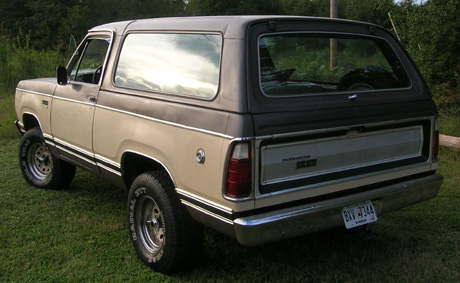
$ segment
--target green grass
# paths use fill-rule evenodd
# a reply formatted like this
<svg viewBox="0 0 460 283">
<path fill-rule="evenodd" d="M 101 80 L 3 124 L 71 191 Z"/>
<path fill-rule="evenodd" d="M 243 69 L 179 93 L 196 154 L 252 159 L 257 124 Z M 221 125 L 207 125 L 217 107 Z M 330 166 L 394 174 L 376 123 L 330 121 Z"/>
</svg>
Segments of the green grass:
<svg viewBox="0 0 460 283">
<path fill-rule="evenodd" d="M 14 95 L 9 95 L 2 98 L 0 94 L 0 139 L 10 138 L 17 137 L 18 131 L 15 126 L 14 121 L 16 120 L 16 116 L 14 108 Z"/>
<path fill-rule="evenodd" d="M 460 281 L 460 188 L 460 152 L 442 148 L 440 152 L 442 161 L 439 171 L 446 177 L 440 193 L 435 199 L 379 217 L 379 221 L 372 225 L 373 231 L 370 238 L 346 232 L 338 229 L 256 247 L 242 247 L 237 242 L 209 229 L 205 229 L 205 241 L 202 255 L 197 257 L 198 266 L 193 269 L 174 275 L 164 275 L 151 271 L 138 260 L 129 240 L 126 212 L 126 192 L 79 170 L 69 189 L 62 191 L 41 190 L 28 186 L 22 177 L 17 162 L 17 147 L 19 139 L 0 139 L 0 233 L 0 282 L 35 282 L 39 281 L 62 282 L 76 281 L 85 282 L 141 282 L 145 281 L 222 282 L 232 281 L 261 282 L 265 281 L 284 282 L 302 281 L 323 282 L 396 282 L 433 282 Z"/>
<path fill-rule="evenodd" d="M 460 118 L 456 115 L 441 115 L 439 119 L 440 129 L 440 133 L 451 136 L 460 137 Z"/>
</svg>

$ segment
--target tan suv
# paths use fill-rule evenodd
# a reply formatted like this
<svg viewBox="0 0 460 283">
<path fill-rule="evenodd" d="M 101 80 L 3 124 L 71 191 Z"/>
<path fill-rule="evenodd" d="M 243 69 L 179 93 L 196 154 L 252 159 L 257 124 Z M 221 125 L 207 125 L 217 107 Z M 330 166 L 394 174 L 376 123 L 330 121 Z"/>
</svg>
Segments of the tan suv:
<svg viewBox="0 0 460 283">
<path fill-rule="evenodd" d="M 437 111 L 423 78 L 404 49 L 392 35 L 380 27 L 366 23 L 320 18 L 276 16 L 224 16 L 136 20 L 106 24 L 92 29 L 81 43 L 66 67 L 58 67 L 56 78 L 20 81 L 16 91 L 17 125 L 23 135 L 19 151 L 22 174 L 30 184 L 41 188 L 62 189 L 70 184 L 77 166 L 118 185 L 129 189 L 128 208 L 129 233 L 136 251 L 143 262 L 157 271 L 171 272 L 188 265 L 202 248 L 202 223 L 234 238 L 244 245 L 256 245 L 340 226 L 351 228 L 374 222 L 379 215 L 432 198 L 439 192 L 443 177 L 435 173 L 438 166 L 438 140 Z"/>
</svg>

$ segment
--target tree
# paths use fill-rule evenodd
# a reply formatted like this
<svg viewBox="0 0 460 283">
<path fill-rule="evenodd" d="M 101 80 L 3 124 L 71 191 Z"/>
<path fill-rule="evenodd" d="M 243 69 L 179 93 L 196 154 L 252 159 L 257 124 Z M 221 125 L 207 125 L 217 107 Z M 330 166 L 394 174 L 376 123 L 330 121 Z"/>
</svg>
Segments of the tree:
<svg viewBox="0 0 460 283">
<path fill-rule="evenodd" d="M 192 16 L 209 15 L 240 15 L 259 14 L 263 15 L 272 14 L 278 14 L 282 13 L 283 9 L 281 2 L 278 0 L 250 0 L 252 1 L 242 0 L 190 0 L 187 6 L 187 14 Z"/>
<path fill-rule="evenodd" d="M 284 10 L 285 13 L 291 15 L 311 16 L 324 17 L 329 17 L 330 7 L 330 1 L 326 0 L 280 0 L 283 4 Z M 339 14 L 340 17 L 340 11 Z"/>
<path fill-rule="evenodd" d="M 398 31 L 402 41 L 416 62 L 431 88 L 435 94 L 435 98 L 441 107 L 455 108 L 454 112 L 460 112 L 460 98 L 458 94 L 460 91 L 460 52 L 460 23 L 458 19 L 460 8 L 460 1 L 456 0 L 429 0 L 421 5 L 414 3 L 414 1 L 406 1 L 402 3 L 399 11 L 396 15 L 395 19 L 398 25 Z"/>
<path fill-rule="evenodd" d="M 7 30 L 3 32 L 13 37 L 21 31 L 25 33 L 30 33 L 32 46 L 39 49 L 48 48 L 53 44 L 57 36 L 56 30 L 57 31 L 61 18 L 65 15 L 66 8 L 65 4 L 72 5 L 74 1 L 67 1 L 63 2 L 56 0 L 27 0 L 11 1 L 1 0 L 0 4 L 2 5 L 2 15 L 7 15 L 1 22 L 3 27 Z"/>
<path fill-rule="evenodd" d="M 393 0 L 338 0 L 339 10 L 339 17 L 354 20 L 373 23 L 384 27 L 391 30 L 391 23 L 388 17 L 388 13 L 397 9 L 397 5 L 395 4 Z"/>
</svg>

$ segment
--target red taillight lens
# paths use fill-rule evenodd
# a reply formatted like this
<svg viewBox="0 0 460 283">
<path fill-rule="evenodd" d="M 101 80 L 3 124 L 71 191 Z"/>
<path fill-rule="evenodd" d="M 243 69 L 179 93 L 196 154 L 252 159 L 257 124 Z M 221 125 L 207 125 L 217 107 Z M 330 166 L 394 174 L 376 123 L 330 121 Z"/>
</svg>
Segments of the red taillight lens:
<svg viewBox="0 0 460 283">
<path fill-rule="evenodd" d="M 233 198 L 242 198 L 250 196 L 251 192 L 251 170 L 252 164 L 251 160 L 250 143 L 246 142 L 233 144 L 233 148 L 229 158 L 227 176 L 227 181 L 226 196 Z"/>
</svg>

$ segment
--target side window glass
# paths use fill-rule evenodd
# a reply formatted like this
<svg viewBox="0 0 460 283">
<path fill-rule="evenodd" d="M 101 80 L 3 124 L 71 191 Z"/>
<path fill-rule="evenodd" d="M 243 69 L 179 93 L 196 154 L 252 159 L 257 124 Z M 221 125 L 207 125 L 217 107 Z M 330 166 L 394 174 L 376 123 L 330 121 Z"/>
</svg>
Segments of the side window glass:
<svg viewBox="0 0 460 283">
<path fill-rule="evenodd" d="M 124 41 L 114 79 L 117 86 L 163 93 L 194 97 L 204 99 L 212 99 L 217 93 L 220 73 L 220 62 L 222 47 L 222 36 L 217 34 L 129 34 Z"/>
<path fill-rule="evenodd" d="M 100 80 L 103 66 L 109 45 L 109 38 L 105 39 L 91 39 L 87 41 L 73 58 L 69 67 L 69 74 L 70 80 L 87 83 L 98 84 Z M 77 55 L 82 54 L 79 56 Z"/>
</svg>

